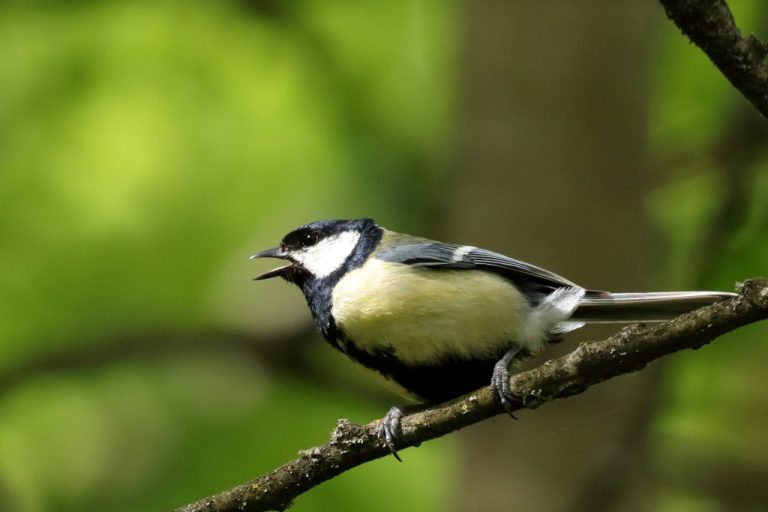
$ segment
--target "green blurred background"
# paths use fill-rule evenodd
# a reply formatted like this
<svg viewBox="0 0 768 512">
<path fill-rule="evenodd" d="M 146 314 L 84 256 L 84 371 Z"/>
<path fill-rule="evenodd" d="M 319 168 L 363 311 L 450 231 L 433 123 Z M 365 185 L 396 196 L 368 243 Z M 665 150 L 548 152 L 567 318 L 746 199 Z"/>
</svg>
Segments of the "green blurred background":
<svg viewBox="0 0 768 512">
<path fill-rule="evenodd" d="M 737 280 L 766 273 L 768 251 L 768 126 L 652 2 L 456 2 L 413 0 L 347 2 L 339 1 L 7 1 L 0 3 L 0 510 L 28 512 L 83 510 L 137 511 L 168 510 L 260 474 L 323 442 L 339 417 L 367 423 L 399 400 L 365 380 L 353 366 L 318 340 L 299 292 L 285 283 L 249 281 L 267 266 L 246 259 L 296 226 L 315 219 L 371 216 L 392 229 L 487 247 L 546 266 L 592 288 L 617 289 L 732 288 Z M 768 390 L 765 385 L 767 324 L 737 331 L 701 351 L 684 353 L 513 421 L 501 417 L 403 453 L 403 465 L 388 457 L 352 471 L 298 498 L 293 510 L 647 510 L 670 511 L 765 510 L 768 503 Z M 758 0 L 731 1 L 741 29 L 768 38 L 768 5 Z M 605 335 L 605 331 L 581 332 L 576 339 Z M 556 348 L 548 356 L 574 348 L 572 342 Z"/>
</svg>

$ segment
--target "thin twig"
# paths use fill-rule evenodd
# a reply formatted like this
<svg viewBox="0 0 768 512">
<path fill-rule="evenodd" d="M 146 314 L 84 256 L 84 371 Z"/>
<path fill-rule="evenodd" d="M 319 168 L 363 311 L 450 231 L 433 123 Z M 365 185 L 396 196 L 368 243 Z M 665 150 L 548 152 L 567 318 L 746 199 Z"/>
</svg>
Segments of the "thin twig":
<svg viewBox="0 0 768 512">
<path fill-rule="evenodd" d="M 653 360 L 687 348 L 698 349 L 721 335 L 745 325 L 768 318 L 768 278 L 756 278 L 743 282 L 737 297 L 705 307 L 651 327 L 631 326 L 602 341 L 582 343 L 574 352 L 529 371 L 512 376 L 511 383 L 518 401 L 517 409 L 524 408 L 534 409 L 549 401 L 578 394 L 596 384 L 620 375 L 640 370 Z M 262 476 L 223 492 L 179 508 L 176 512 L 250 511 L 285 510 L 296 497 L 315 486 L 367 461 L 388 455 L 388 450 L 378 442 L 376 435 L 378 420 L 361 426 L 340 419 L 327 444 L 301 452 L 300 457 Z M 501 413 L 501 409 L 488 387 L 462 398 L 403 418 L 399 449 L 414 446 Z"/>
<path fill-rule="evenodd" d="M 699 46 L 724 75 L 752 104 L 764 117 L 768 118 L 768 65 L 765 60 L 768 53 L 768 45 L 754 36 L 743 37 L 725 0 L 660 0 L 668 16 L 695 44 Z"/>
</svg>

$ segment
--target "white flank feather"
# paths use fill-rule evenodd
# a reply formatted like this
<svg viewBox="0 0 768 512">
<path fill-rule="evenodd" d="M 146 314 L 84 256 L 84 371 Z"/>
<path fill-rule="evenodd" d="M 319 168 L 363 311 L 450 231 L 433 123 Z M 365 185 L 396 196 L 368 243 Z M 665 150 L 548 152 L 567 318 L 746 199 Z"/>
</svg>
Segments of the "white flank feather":
<svg viewBox="0 0 768 512">
<path fill-rule="evenodd" d="M 560 334 L 577 329 L 584 323 L 572 322 L 567 322 L 578 306 L 580 301 L 585 296 L 585 289 L 577 287 L 557 289 L 542 300 L 542 302 L 533 309 L 525 325 L 525 333 L 529 346 L 536 346 L 541 347 L 551 334 Z"/>
</svg>

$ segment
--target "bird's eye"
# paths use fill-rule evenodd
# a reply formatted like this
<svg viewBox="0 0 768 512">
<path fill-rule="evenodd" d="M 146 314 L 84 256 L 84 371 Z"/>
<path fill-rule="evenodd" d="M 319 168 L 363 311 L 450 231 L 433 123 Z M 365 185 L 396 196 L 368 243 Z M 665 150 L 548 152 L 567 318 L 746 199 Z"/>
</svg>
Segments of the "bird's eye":
<svg viewBox="0 0 768 512">
<path fill-rule="evenodd" d="M 305 246 L 311 246 L 317 243 L 319 238 L 318 234 L 310 232 L 311 233 L 305 233 L 302 238 L 302 244 Z"/>
</svg>

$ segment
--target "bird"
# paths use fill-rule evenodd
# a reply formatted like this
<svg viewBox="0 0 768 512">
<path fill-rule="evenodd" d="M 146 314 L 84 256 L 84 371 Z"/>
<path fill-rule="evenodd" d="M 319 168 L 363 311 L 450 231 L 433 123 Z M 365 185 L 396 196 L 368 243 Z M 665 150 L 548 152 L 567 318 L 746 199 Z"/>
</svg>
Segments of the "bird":
<svg viewBox="0 0 768 512">
<path fill-rule="evenodd" d="M 285 235 L 278 246 L 254 254 L 250 259 L 271 258 L 284 260 L 288 263 L 260 274 L 255 281 L 279 277 L 298 286 L 305 297 L 315 325 L 322 337 L 334 348 L 383 379 L 403 395 L 416 401 L 422 407 L 445 402 L 490 385 L 499 403 L 511 416 L 513 407 L 510 373 L 520 362 L 588 323 L 641 322 L 662 321 L 705 305 L 733 297 L 734 293 L 703 291 L 616 293 L 587 289 L 549 270 L 479 247 L 446 243 L 387 230 L 368 217 L 348 220 L 320 220 L 303 225 Z M 395 404 L 379 422 L 378 437 L 399 461 L 396 445 L 401 419 L 409 408 Z"/>
</svg>

